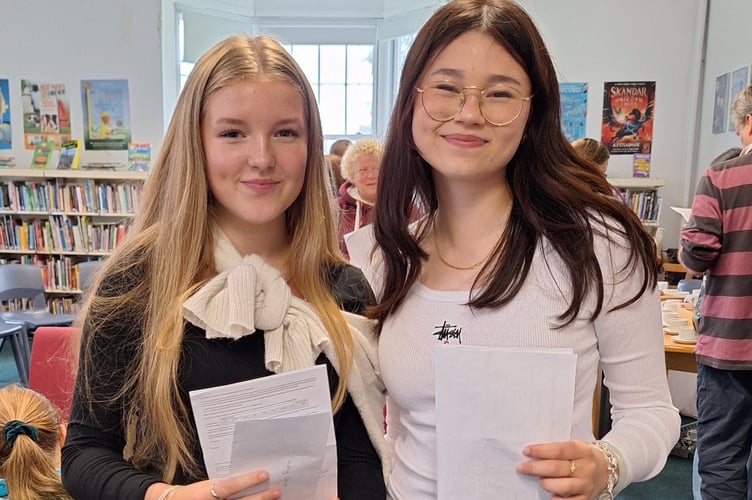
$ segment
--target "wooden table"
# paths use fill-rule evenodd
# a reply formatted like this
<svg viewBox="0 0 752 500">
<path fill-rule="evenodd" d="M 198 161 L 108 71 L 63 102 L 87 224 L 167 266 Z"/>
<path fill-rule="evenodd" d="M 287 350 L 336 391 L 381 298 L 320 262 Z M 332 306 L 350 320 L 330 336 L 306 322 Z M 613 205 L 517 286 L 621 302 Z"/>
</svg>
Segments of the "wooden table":
<svg viewBox="0 0 752 500">
<path fill-rule="evenodd" d="M 674 335 L 663 334 L 666 371 L 670 370 L 697 373 L 696 361 L 694 353 L 695 344 L 682 344 L 674 341 Z M 599 439 L 611 429 L 610 414 L 610 406 L 608 390 L 602 383 L 602 375 L 599 368 L 598 373 L 598 382 L 595 389 L 593 415 L 593 433 Z M 680 307 L 678 311 L 681 316 L 687 318 L 690 322 L 693 313 L 693 309 Z"/>
<path fill-rule="evenodd" d="M 664 334 L 664 347 L 666 370 L 670 370 L 697 373 L 696 362 L 694 352 L 695 344 L 686 344 L 675 342 L 673 335 Z"/>
<path fill-rule="evenodd" d="M 690 372 L 696 373 L 697 369 L 694 353 L 695 344 L 686 344 L 673 341 L 676 336 L 664 334 L 664 349 L 666 365 L 667 370 Z M 677 311 L 680 316 L 688 321 L 688 324 L 692 324 L 692 319 L 694 312 L 694 307 L 688 307 L 680 306 Z"/>
</svg>

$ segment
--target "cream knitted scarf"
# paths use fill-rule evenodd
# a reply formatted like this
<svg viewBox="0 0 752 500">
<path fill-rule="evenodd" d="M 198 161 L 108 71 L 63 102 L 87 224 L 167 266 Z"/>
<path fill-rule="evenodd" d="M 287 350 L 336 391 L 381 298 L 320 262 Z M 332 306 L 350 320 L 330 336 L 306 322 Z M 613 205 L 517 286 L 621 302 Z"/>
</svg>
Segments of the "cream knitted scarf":
<svg viewBox="0 0 752 500">
<path fill-rule="evenodd" d="M 313 366 L 322 352 L 339 372 L 339 362 L 326 329 L 316 313 L 306 301 L 294 296 L 284 279 L 277 270 L 257 255 L 241 256 L 223 232 L 219 228 L 216 232 L 215 263 L 219 274 L 209 281 L 183 304 L 183 313 L 185 320 L 206 331 L 206 339 L 225 338 L 238 339 L 262 329 L 265 341 L 265 366 L 271 372 L 280 373 Z M 353 338 L 353 360 L 347 383 L 347 389 L 361 415 L 371 440 L 381 459 L 385 480 L 390 470 L 390 458 L 383 435 L 384 386 L 378 376 L 375 322 L 359 315 L 341 311 Z"/>
</svg>

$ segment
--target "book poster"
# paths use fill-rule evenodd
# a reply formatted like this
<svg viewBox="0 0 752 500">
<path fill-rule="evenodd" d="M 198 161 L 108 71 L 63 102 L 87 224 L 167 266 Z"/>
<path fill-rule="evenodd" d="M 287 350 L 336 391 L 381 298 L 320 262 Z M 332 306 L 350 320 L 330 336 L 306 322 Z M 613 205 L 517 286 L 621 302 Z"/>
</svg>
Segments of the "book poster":
<svg viewBox="0 0 752 500">
<path fill-rule="evenodd" d="M 61 146 L 57 165 L 57 169 L 77 169 L 80 156 L 80 140 L 76 139 L 64 142 Z"/>
<path fill-rule="evenodd" d="M 128 80 L 81 80 L 81 95 L 83 108 L 84 126 L 84 144 L 86 150 L 127 150 L 128 144 L 131 140 L 131 127 L 129 109 L 129 103 Z"/>
<path fill-rule="evenodd" d="M 151 143 L 128 143 L 128 171 L 135 171 L 148 172 L 151 165 Z"/>
<path fill-rule="evenodd" d="M 562 131 L 568 141 L 571 142 L 575 140 L 586 136 L 586 125 L 588 89 L 588 83 L 570 82 L 560 82 L 559 86 L 561 106 L 561 121 Z"/>
<path fill-rule="evenodd" d="M 732 110 L 733 103 L 739 93 L 746 88 L 748 81 L 748 67 L 745 66 L 736 70 L 731 73 L 729 100 L 728 127 L 729 132 L 736 132 L 736 125 L 731 112 Z"/>
<path fill-rule="evenodd" d="M 9 79 L 0 79 L 0 150 L 11 149 L 12 144 L 11 131 L 10 108 Z"/>
<path fill-rule="evenodd" d="M 42 141 L 36 144 L 32 158 L 31 167 L 34 168 L 46 169 L 50 167 L 51 162 L 54 155 L 55 145 L 54 141 Z"/>
<path fill-rule="evenodd" d="M 730 76 L 728 72 L 717 77 L 715 88 L 713 117 L 712 134 L 718 134 L 726 131 L 726 119 L 728 112 L 728 103 L 729 81 Z"/>
<path fill-rule="evenodd" d="M 652 145 L 655 99 L 655 81 L 650 82 L 605 82 L 604 87 L 604 92 L 601 140 L 608 148 L 611 155 L 640 153 L 647 154 L 651 153 Z"/>
<path fill-rule="evenodd" d="M 633 156 L 633 177 L 639 177 L 646 178 L 650 176 L 650 165 L 651 155 L 642 153 L 635 153 Z"/>
<path fill-rule="evenodd" d="M 22 111 L 25 149 L 35 149 L 36 143 L 52 141 L 55 145 L 55 149 L 59 149 L 62 142 L 70 140 L 71 136 L 70 111 L 69 101 L 66 90 L 65 85 L 61 83 L 40 83 L 29 80 L 21 80 Z"/>
</svg>

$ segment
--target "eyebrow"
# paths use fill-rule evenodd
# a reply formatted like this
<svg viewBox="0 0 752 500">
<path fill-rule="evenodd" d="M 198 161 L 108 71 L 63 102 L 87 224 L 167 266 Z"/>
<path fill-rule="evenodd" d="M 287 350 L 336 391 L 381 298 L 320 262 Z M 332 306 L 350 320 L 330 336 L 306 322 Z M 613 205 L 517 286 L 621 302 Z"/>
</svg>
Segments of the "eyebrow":
<svg viewBox="0 0 752 500">
<path fill-rule="evenodd" d="M 305 121 L 299 118 L 283 118 L 274 123 L 274 127 L 295 126 L 305 126 Z M 225 125 L 244 125 L 254 120 L 249 120 L 241 119 L 230 117 L 219 117 L 215 122 L 216 124 Z"/>
<path fill-rule="evenodd" d="M 464 75 L 464 71 L 448 68 L 438 68 L 431 73 L 430 76 L 437 76 L 449 78 L 462 78 Z M 499 74 L 493 74 L 488 77 L 487 80 L 489 84 L 510 83 L 522 86 L 521 82 L 511 76 Z"/>
</svg>

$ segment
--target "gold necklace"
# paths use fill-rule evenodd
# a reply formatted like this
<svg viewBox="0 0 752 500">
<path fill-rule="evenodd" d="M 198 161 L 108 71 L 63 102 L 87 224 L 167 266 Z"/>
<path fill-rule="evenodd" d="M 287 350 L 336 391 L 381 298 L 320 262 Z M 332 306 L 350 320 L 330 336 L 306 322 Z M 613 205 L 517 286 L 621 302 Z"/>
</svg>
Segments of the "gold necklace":
<svg viewBox="0 0 752 500">
<path fill-rule="evenodd" d="M 489 259 L 494 251 L 498 245 L 498 241 L 491 249 L 481 260 L 467 267 L 456 266 L 446 261 L 442 256 L 439 249 L 438 240 L 436 234 L 437 233 L 435 224 L 432 231 L 433 235 L 433 240 L 437 256 L 442 263 L 448 267 L 457 270 L 461 271 L 465 271 L 474 269 L 478 267 Z"/>
</svg>

